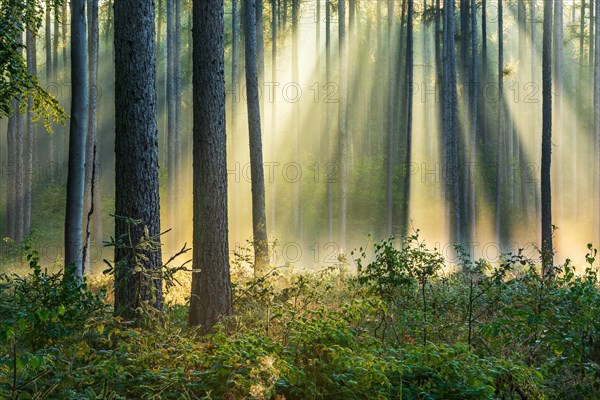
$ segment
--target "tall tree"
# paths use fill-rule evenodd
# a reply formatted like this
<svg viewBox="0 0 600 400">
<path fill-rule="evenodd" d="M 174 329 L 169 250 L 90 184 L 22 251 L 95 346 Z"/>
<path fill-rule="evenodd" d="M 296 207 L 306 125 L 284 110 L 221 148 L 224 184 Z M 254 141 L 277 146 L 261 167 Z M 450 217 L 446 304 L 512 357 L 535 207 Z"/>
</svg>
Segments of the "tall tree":
<svg viewBox="0 0 600 400">
<path fill-rule="evenodd" d="M 449 228 L 449 234 L 451 242 L 460 242 L 460 214 L 458 168 L 458 143 L 457 136 L 458 126 L 457 103 L 456 74 L 456 58 L 454 44 L 454 0 L 444 0 L 443 56 L 444 73 L 443 86 L 443 107 L 442 118 L 444 143 L 445 191 L 445 201 L 447 209 L 447 221 Z"/>
<path fill-rule="evenodd" d="M 505 158 L 504 156 L 505 144 L 504 140 L 505 136 L 504 122 L 505 116 L 503 87 L 504 79 L 504 52 L 503 7 L 502 0 L 498 1 L 498 109 L 497 130 L 496 153 L 496 166 L 497 172 L 496 176 L 495 199 L 495 238 L 500 244 L 501 236 L 501 215 L 503 200 L 503 191 Z"/>
<path fill-rule="evenodd" d="M 87 54 L 86 5 L 84 0 L 71 0 L 71 77 L 72 81 L 71 104 L 71 120 L 70 124 L 66 214 L 65 223 L 65 265 L 75 265 L 75 274 L 80 277 L 83 273 L 82 256 L 83 221 L 83 211 L 85 180 L 85 166 L 88 111 L 88 77 Z"/>
<path fill-rule="evenodd" d="M 228 248 L 227 193 L 224 58 L 224 23 L 223 0 L 194 0 L 193 5 L 193 105 L 194 124 L 193 131 L 194 197 L 194 242 L 192 288 L 189 317 L 190 326 L 200 325 L 206 329 L 212 327 L 220 318 L 231 314 L 233 301 L 229 267 Z M 250 9 L 253 14 L 253 7 L 245 7 Z"/>
<path fill-rule="evenodd" d="M 254 0 L 245 0 L 244 7 L 244 22 L 246 77 L 248 120 L 250 144 L 250 158 L 252 194 L 252 214 L 255 267 L 255 273 L 263 272 L 268 263 L 268 248 L 266 218 L 265 201 L 264 170 L 262 147 L 260 107 L 258 80 L 256 45 L 256 23 L 255 4 Z"/>
<path fill-rule="evenodd" d="M 550 170 L 551 165 L 552 115 L 552 5 L 552 0 L 544 0 L 542 59 L 542 142 L 541 167 L 541 229 L 542 251 L 542 264 L 545 272 L 550 272 L 552 268 L 553 264 L 552 219 L 551 184 Z"/>
<path fill-rule="evenodd" d="M 402 214 L 402 235 L 408 235 L 410 220 L 410 208 L 411 174 L 410 170 L 412 158 L 413 96 L 414 66 L 414 41 L 413 37 L 414 0 L 408 0 L 407 20 L 406 51 L 406 84 L 405 88 L 406 108 L 406 137 L 405 152 L 403 185 Z"/>
<path fill-rule="evenodd" d="M 471 0 L 471 97 L 471 118 L 470 145 L 469 172 L 467 175 L 469 182 L 469 195 L 470 233 L 471 241 L 475 241 L 477 236 L 476 223 L 477 223 L 476 204 L 476 191 L 475 170 L 476 158 L 479 102 L 478 95 L 479 91 L 478 70 L 478 48 L 477 15 L 477 5 L 476 0 Z"/>
<path fill-rule="evenodd" d="M 390 84 L 387 89 L 387 135 L 386 174 L 386 215 L 387 235 L 390 236 L 393 234 L 393 182 L 395 159 L 394 138 L 395 134 L 394 121 L 394 93 L 397 85 Z M 388 0 L 388 13 L 387 17 L 388 27 L 388 48 L 387 77 L 388 82 L 393 83 L 395 78 L 393 74 L 393 56 L 394 52 L 393 47 L 393 14 L 394 0 Z"/>
<path fill-rule="evenodd" d="M 135 318 L 135 309 L 141 306 L 141 302 L 147 302 L 160 309 L 162 301 L 162 282 L 156 276 L 152 282 L 134 270 L 142 265 L 149 275 L 153 270 L 162 266 L 161 247 L 142 249 L 143 257 L 137 257 L 128 246 L 138 246 L 144 239 L 146 233 L 155 242 L 160 240 L 160 208 L 158 170 L 158 141 L 156 75 L 156 50 L 153 2 L 142 0 L 115 1 L 114 8 L 115 89 L 115 212 L 118 217 L 115 222 L 115 238 L 125 238 L 125 246 L 116 246 L 115 251 L 115 313 L 127 319 Z M 130 218 L 140 222 L 132 225 L 125 218 Z M 134 20 L 136 29 L 131 29 Z"/>
<path fill-rule="evenodd" d="M 331 0 L 326 0 L 325 6 L 326 8 L 326 45 L 325 43 L 326 50 L 325 54 L 326 54 L 325 78 L 326 82 L 331 82 L 331 6 L 332 8 Z M 327 179 L 327 206 L 329 241 L 333 243 L 334 235 L 333 217 L 334 211 L 333 207 L 334 199 L 334 183 L 333 179 Z M 328 101 L 326 104 L 326 132 L 328 140 L 328 158 L 330 163 L 333 163 L 335 158 L 335 145 L 334 136 L 332 131 L 331 110 L 331 106 Z"/>
<path fill-rule="evenodd" d="M 90 261 L 91 227 L 93 226 L 97 234 L 101 229 L 101 210 L 95 209 L 99 203 L 99 183 L 98 176 L 95 172 L 97 168 L 97 93 L 99 31 L 98 14 L 98 0 L 87 0 L 88 36 L 89 97 L 88 112 L 88 120 L 86 146 L 86 187 L 84 201 L 84 211 L 86 218 L 85 224 L 86 228 L 84 234 L 84 273 L 89 271 Z M 97 240 L 102 238 L 101 233 L 94 238 Z"/>
<path fill-rule="evenodd" d="M 348 139 L 346 122 L 347 106 L 347 54 L 346 43 L 345 20 L 345 0 L 338 0 L 338 15 L 339 21 L 338 25 L 339 33 L 339 81 L 340 92 L 338 120 L 339 170 L 340 177 L 339 181 L 340 185 L 339 194 L 339 246 L 344 249 L 346 244 L 348 189 Z"/>
<path fill-rule="evenodd" d="M 556 150 L 555 161 L 557 165 L 556 181 L 557 185 L 556 196 L 559 215 L 562 216 L 564 211 L 564 206 L 563 201 L 564 197 L 563 193 L 563 146 L 564 140 L 563 135 L 562 100 L 563 86 L 562 82 L 563 56 L 563 0 L 554 0 L 553 52 L 554 58 L 554 66 L 553 70 L 554 84 L 554 100 L 553 121 L 556 134 Z"/>
<path fill-rule="evenodd" d="M 240 34 L 239 13 L 238 0 L 232 0 L 232 64 L 231 76 L 232 92 L 231 115 L 231 144 L 236 143 L 237 139 L 238 120 L 237 109 L 239 98 L 239 54 Z M 240 227 L 241 223 L 240 212 L 240 201 L 241 193 L 240 182 L 235 181 L 235 191 L 234 206 L 235 233 L 239 236 L 241 231 Z M 233 159 L 236 159 L 235 154 L 236 146 L 232 146 Z"/>
</svg>

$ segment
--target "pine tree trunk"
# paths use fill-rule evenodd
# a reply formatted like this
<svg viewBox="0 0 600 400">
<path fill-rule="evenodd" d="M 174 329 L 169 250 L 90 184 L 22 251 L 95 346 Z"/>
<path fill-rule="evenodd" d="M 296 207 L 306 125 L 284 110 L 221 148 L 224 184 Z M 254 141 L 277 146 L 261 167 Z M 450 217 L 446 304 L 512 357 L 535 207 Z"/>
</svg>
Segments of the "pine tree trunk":
<svg viewBox="0 0 600 400">
<path fill-rule="evenodd" d="M 346 125 L 347 83 L 347 59 L 346 42 L 345 19 L 345 0 L 338 0 L 339 52 L 339 68 L 340 90 L 339 113 L 338 118 L 339 162 L 340 187 L 339 196 L 339 244 L 340 248 L 344 249 L 346 244 L 347 224 L 348 171 L 348 142 Z"/>
<path fill-rule="evenodd" d="M 541 208 L 542 214 L 541 218 L 542 264 L 545 273 L 550 272 L 553 265 L 552 220 L 551 185 L 550 166 L 551 168 L 552 112 L 552 75 L 551 71 L 552 65 L 552 0 L 544 0 L 543 35 L 542 64 L 542 88 L 543 94 L 542 105 L 542 146 L 541 169 Z"/>
<path fill-rule="evenodd" d="M 231 315 L 233 305 L 229 266 L 227 204 L 227 172 L 225 108 L 224 59 L 224 29 L 223 0 L 206 0 L 193 2 L 193 105 L 194 119 L 193 138 L 194 188 L 194 221 L 193 264 L 192 293 L 190 302 L 189 321 L 191 326 L 200 325 L 207 331 L 224 316 Z"/>
<path fill-rule="evenodd" d="M 407 98 L 406 131 L 406 146 L 405 155 L 406 153 L 404 172 L 405 172 L 403 184 L 403 209 L 402 214 L 403 220 L 401 221 L 403 225 L 402 230 L 402 235 L 408 235 L 410 223 L 410 206 L 411 176 L 412 144 L 412 133 L 413 101 L 414 61 L 413 25 L 414 0 L 408 0 L 407 21 L 407 38 L 406 60 L 407 82 L 405 90 L 405 97 Z"/>
<path fill-rule="evenodd" d="M 65 223 L 65 265 L 74 265 L 76 276 L 81 277 L 83 273 L 82 257 L 83 217 L 85 177 L 86 140 L 88 117 L 88 77 L 87 54 L 86 9 L 85 0 L 71 0 L 71 71 L 72 85 L 68 169 L 66 218 Z"/>
<path fill-rule="evenodd" d="M 458 126 L 456 76 L 456 60 L 454 44 L 454 2 L 450 0 L 444 0 L 444 31 L 443 50 L 444 54 L 443 105 L 443 132 L 445 160 L 444 164 L 445 170 L 445 195 L 448 212 L 449 237 L 451 242 L 460 242 L 460 214 L 458 168 L 458 154 L 457 131 Z"/>
<path fill-rule="evenodd" d="M 84 234 L 84 254 L 83 273 L 90 272 L 90 259 L 92 238 L 91 236 L 92 226 L 97 233 L 98 231 L 97 224 L 101 223 L 101 211 L 98 207 L 99 201 L 99 184 L 98 177 L 96 173 L 98 164 L 97 159 L 97 88 L 98 66 L 98 47 L 99 35 L 98 12 L 98 0 L 87 0 L 88 24 L 88 48 L 89 88 L 88 120 L 86 146 L 86 173 L 84 205 L 84 213 L 85 219 L 84 223 L 86 227 Z M 95 242 L 103 238 L 97 236 L 93 238 Z"/>
<path fill-rule="evenodd" d="M 470 144 L 470 156 L 468 172 L 469 190 L 470 238 L 473 243 L 477 237 L 477 221 L 476 198 L 476 186 L 475 171 L 477 148 L 478 114 L 479 110 L 478 108 L 479 100 L 478 96 L 479 92 L 478 69 L 478 48 L 477 15 L 477 7 L 476 0 L 471 0 L 471 70 L 471 121 Z"/>
<path fill-rule="evenodd" d="M 393 182 L 395 159 L 394 138 L 395 128 L 394 124 L 395 120 L 393 117 L 394 113 L 394 92 L 397 86 L 392 83 L 395 79 L 393 71 L 393 0 L 388 0 L 388 15 L 387 19 L 388 25 L 388 49 L 387 80 L 390 84 L 387 89 L 387 135 L 386 174 L 386 216 L 387 236 L 390 237 L 393 235 Z"/>
<path fill-rule="evenodd" d="M 331 9 L 332 5 L 331 0 L 326 0 L 326 77 L 325 79 L 327 83 L 331 82 L 331 70 L 332 66 L 331 59 Z M 332 131 L 332 122 L 331 120 L 332 108 L 329 102 L 326 105 L 326 132 L 328 140 L 328 157 L 330 165 L 334 165 L 335 155 L 335 136 Z M 334 192 L 333 179 L 327 179 L 327 206 L 329 242 L 334 242 L 334 236 L 333 215 L 334 213 L 333 205 L 334 199 Z"/>
<path fill-rule="evenodd" d="M 503 11 L 502 0 L 498 1 L 498 111 L 497 130 L 496 153 L 496 165 L 497 171 L 495 193 L 495 236 L 497 243 L 503 243 L 501 239 L 501 225 L 503 197 L 504 171 L 505 162 L 504 151 L 505 147 L 504 122 L 505 117 L 503 88 L 504 76 L 503 21 Z"/>
<path fill-rule="evenodd" d="M 244 22 L 246 77 L 248 119 L 250 142 L 250 157 L 252 196 L 252 206 L 253 238 L 255 258 L 255 274 L 260 275 L 268 264 L 268 248 L 266 219 L 265 200 L 264 171 L 262 148 L 260 105 L 258 89 L 258 79 L 256 45 L 256 23 L 255 4 L 254 0 L 245 0 L 244 9 Z"/>
<path fill-rule="evenodd" d="M 117 217 L 115 223 L 115 238 L 126 237 L 125 243 L 130 246 L 136 246 L 143 241 L 145 228 L 153 241 L 160 241 L 160 208 L 158 170 L 158 135 L 156 81 L 156 47 L 154 27 L 154 4 L 143 0 L 115 1 L 114 11 L 115 37 L 114 45 L 115 53 L 115 211 Z M 127 319 L 135 319 L 135 311 L 144 301 L 160 309 L 162 302 L 162 281 L 156 277 L 153 282 L 133 271 L 136 266 L 131 249 L 118 246 L 115 250 L 115 313 Z M 138 261 L 148 273 L 162 266 L 161 247 L 142 251 L 146 259 Z M 131 225 L 119 216 L 140 220 L 139 224 Z M 136 21 L 136 29 L 132 29 L 131 22 Z"/>
<path fill-rule="evenodd" d="M 237 161 L 235 143 L 237 142 L 238 136 L 237 137 L 238 123 L 237 108 L 240 94 L 239 71 L 239 56 L 240 32 L 239 13 L 238 0 L 232 0 L 232 69 L 231 73 L 232 89 L 231 118 L 231 139 L 232 159 Z M 236 176 L 234 183 L 235 191 L 235 198 L 231 200 L 234 205 L 234 210 L 235 232 L 239 240 L 241 237 L 241 219 L 240 215 L 241 203 L 241 183 Z"/>
</svg>

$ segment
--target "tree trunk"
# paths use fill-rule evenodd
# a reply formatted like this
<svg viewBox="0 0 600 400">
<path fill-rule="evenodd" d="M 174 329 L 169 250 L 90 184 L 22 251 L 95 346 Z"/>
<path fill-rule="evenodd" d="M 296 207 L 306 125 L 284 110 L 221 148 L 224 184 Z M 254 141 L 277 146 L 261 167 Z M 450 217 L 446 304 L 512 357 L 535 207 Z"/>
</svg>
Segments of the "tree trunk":
<svg viewBox="0 0 600 400">
<path fill-rule="evenodd" d="M 340 183 L 339 202 L 339 244 L 340 248 L 344 249 L 346 244 L 347 216 L 348 176 L 348 142 L 346 125 L 347 80 L 347 57 L 346 44 L 345 21 L 345 0 L 338 0 L 339 36 L 339 68 L 340 90 L 339 113 L 338 118 L 339 162 Z"/>
<path fill-rule="evenodd" d="M 563 131 L 562 104 L 562 95 L 563 91 L 562 76 L 563 34 L 563 0 L 554 0 L 553 52 L 554 56 L 554 90 L 555 94 L 554 99 L 553 121 L 556 134 L 556 148 L 555 161 L 557 165 L 556 178 L 557 187 L 556 194 L 558 214 L 561 218 L 564 214 L 563 167 L 563 146 L 564 142 Z"/>
<path fill-rule="evenodd" d="M 23 239 L 25 239 L 30 235 L 31 227 L 32 194 L 33 188 L 33 155 L 34 133 L 34 124 L 32 111 L 33 107 L 33 97 L 29 96 L 28 101 L 26 140 L 24 146 L 24 183 L 25 187 L 23 213 Z M 27 66 L 29 74 L 34 77 L 37 77 L 37 58 L 36 33 L 28 29 L 26 35 L 27 57 Z"/>
<path fill-rule="evenodd" d="M 471 70 L 471 121 L 470 144 L 470 156 L 468 172 L 467 176 L 469 181 L 469 191 L 470 237 L 472 242 L 476 241 L 477 235 L 476 190 L 475 172 L 477 145 L 478 115 L 478 101 L 479 84 L 478 77 L 478 49 L 477 16 L 477 7 L 476 0 L 471 0 Z"/>
<path fill-rule="evenodd" d="M 454 0 L 444 0 L 444 38 L 443 42 L 444 62 L 443 119 L 443 129 L 445 161 L 445 188 L 446 206 L 448 210 L 449 237 L 451 242 L 460 242 L 460 214 L 458 168 L 458 145 L 457 134 L 458 126 L 457 103 L 456 74 L 456 60 L 454 44 Z"/>
<path fill-rule="evenodd" d="M 268 264 L 268 248 L 266 218 L 264 177 L 261 130 L 260 103 L 259 96 L 256 45 L 256 17 L 254 0 L 245 0 L 244 12 L 245 57 L 248 118 L 250 146 L 251 179 L 252 191 L 252 208 L 253 236 L 255 263 L 255 274 L 261 274 Z"/>
<path fill-rule="evenodd" d="M 14 113 L 9 117 L 7 129 L 7 146 L 8 166 L 7 187 L 17 188 L 17 178 L 16 173 L 17 169 L 16 148 L 16 113 Z M 15 240 L 16 220 L 15 218 L 17 197 L 16 196 L 16 190 L 6 190 L 6 225 L 5 236 L 14 240 Z"/>
<path fill-rule="evenodd" d="M 407 21 L 407 33 L 406 66 L 407 82 L 406 80 L 405 96 L 407 100 L 406 111 L 406 139 L 405 160 L 403 188 L 403 193 L 402 228 L 402 235 L 408 235 L 410 222 L 410 206 L 411 176 L 412 144 L 412 129 L 413 107 L 414 54 L 413 31 L 413 16 L 414 0 L 408 0 Z"/>
<path fill-rule="evenodd" d="M 177 134 L 176 129 L 176 111 L 175 66 L 176 62 L 175 57 L 175 0 L 166 0 L 167 30 L 167 44 L 166 42 L 167 54 L 166 83 L 167 115 L 167 161 L 168 183 L 168 223 L 172 229 L 175 224 L 175 216 L 176 202 L 175 197 L 176 189 L 175 185 L 176 167 L 176 138 Z"/>
<path fill-rule="evenodd" d="M 553 264 L 552 221 L 551 188 L 551 176 L 550 178 L 552 135 L 552 76 L 551 71 L 552 65 L 552 0 L 544 0 L 543 35 L 542 64 L 542 89 L 543 93 L 542 106 L 542 145 L 541 168 L 541 215 L 542 265 L 545 273 L 551 271 Z"/>
<path fill-rule="evenodd" d="M 193 265 L 192 292 L 190 304 L 189 321 L 191 326 L 199 325 L 208 330 L 224 316 L 231 315 L 233 302 L 229 266 L 227 206 L 227 175 L 224 68 L 224 21 L 223 0 L 198 0 L 193 2 L 193 105 L 194 119 L 193 138 L 194 188 L 194 220 Z"/>
<path fill-rule="evenodd" d="M 84 205 L 84 214 L 86 218 L 84 222 L 86 229 L 84 233 L 84 254 L 83 273 L 90 272 L 90 260 L 91 228 L 93 225 L 95 232 L 102 228 L 97 226 L 101 221 L 101 210 L 97 209 L 99 202 L 99 183 L 97 174 L 93 172 L 97 170 L 97 117 L 96 113 L 97 103 L 98 50 L 99 33 L 98 14 L 98 0 L 87 0 L 88 24 L 88 46 L 89 90 L 88 119 L 86 146 L 86 173 Z M 94 241 L 102 240 L 101 236 L 99 237 L 94 237 Z"/>
<path fill-rule="evenodd" d="M 46 82 L 50 82 L 53 74 L 52 69 L 52 54 L 51 31 L 51 4 L 48 0 L 45 5 L 45 48 L 46 70 Z"/>
<path fill-rule="evenodd" d="M 231 118 L 231 127 L 232 159 L 237 161 L 236 152 L 236 146 L 234 145 L 237 141 L 238 119 L 237 113 L 237 108 L 239 100 L 240 87 L 239 80 L 239 52 L 240 32 L 239 13 L 238 0 L 232 0 L 232 69 L 231 73 L 232 89 Z M 236 176 L 235 185 L 235 197 L 232 201 L 234 208 L 235 233 L 238 239 L 241 239 L 241 219 L 240 215 L 241 203 L 241 183 Z"/>
<path fill-rule="evenodd" d="M 152 2 L 141 0 L 115 1 L 114 11 L 115 41 L 115 189 L 115 238 L 125 237 L 125 245 L 138 246 L 144 239 L 146 228 L 149 238 L 156 242 L 160 242 L 160 208 L 158 170 L 158 136 L 156 82 L 156 46 L 154 28 L 154 8 Z M 162 281 L 155 277 L 150 283 L 148 278 L 133 270 L 141 265 L 148 275 L 162 266 L 162 253 L 160 248 L 143 250 L 117 247 L 115 251 L 115 313 L 127 319 L 133 319 L 137 308 L 144 302 L 160 309 L 162 302 Z M 130 225 L 123 217 L 139 220 L 138 224 Z M 138 261 L 134 252 L 142 252 L 145 258 Z"/>
<path fill-rule="evenodd" d="M 76 276 L 81 277 L 83 273 L 82 258 L 83 218 L 83 204 L 84 200 L 86 141 L 88 114 L 88 83 L 86 15 L 85 0 L 71 0 L 71 77 L 72 81 L 71 112 L 69 145 L 66 218 L 65 222 L 65 265 L 74 265 Z"/>
<path fill-rule="evenodd" d="M 497 171 L 495 193 L 495 237 L 498 244 L 503 243 L 501 236 L 501 226 L 503 197 L 504 171 L 505 162 L 504 151 L 505 147 L 504 122 L 505 116 L 503 90 L 504 74 L 504 70 L 503 65 L 504 61 L 503 34 L 503 11 L 502 0 L 498 1 L 498 111 L 497 130 L 496 153 L 496 165 Z"/>
<path fill-rule="evenodd" d="M 326 0 L 326 77 L 325 79 L 327 83 L 331 82 L 331 28 L 331 0 Z M 326 132 L 328 140 L 328 157 L 330 165 L 334 165 L 335 155 L 335 144 L 334 135 L 332 131 L 332 120 L 331 122 L 332 107 L 328 101 L 326 104 Z M 329 242 L 334 242 L 334 236 L 333 215 L 334 213 L 333 205 L 334 199 L 334 192 L 333 179 L 327 179 L 327 206 Z"/>
</svg>

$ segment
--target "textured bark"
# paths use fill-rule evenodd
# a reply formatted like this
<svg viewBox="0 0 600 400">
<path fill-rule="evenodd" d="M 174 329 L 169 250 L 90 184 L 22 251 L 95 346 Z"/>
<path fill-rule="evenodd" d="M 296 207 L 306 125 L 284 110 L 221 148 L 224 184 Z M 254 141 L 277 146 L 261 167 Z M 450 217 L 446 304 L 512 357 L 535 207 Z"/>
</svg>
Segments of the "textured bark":
<svg viewBox="0 0 600 400">
<path fill-rule="evenodd" d="M 410 209 L 411 175 L 410 170 L 412 158 L 412 135 L 413 103 L 414 57 L 414 38 L 413 30 L 414 0 L 408 0 L 407 21 L 407 30 L 406 41 L 407 45 L 406 52 L 406 74 L 407 78 L 405 91 L 406 103 L 406 140 L 404 176 L 403 185 L 402 222 L 402 235 L 408 235 L 410 223 Z"/>
<path fill-rule="evenodd" d="M 457 136 L 458 126 L 457 103 L 456 74 L 456 58 L 454 44 L 454 4 L 452 0 L 444 0 L 443 61 L 444 66 L 443 93 L 443 123 L 445 182 L 445 194 L 450 242 L 460 242 L 460 213 L 458 167 L 458 143 Z"/>
<path fill-rule="evenodd" d="M 339 80 L 340 94 L 338 124 L 339 168 L 339 181 L 340 185 L 339 194 L 339 244 L 340 248 L 344 249 L 346 244 L 348 189 L 348 141 L 346 121 L 347 105 L 347 54 L 346 43 L 345 20 L 345 0 L 338 0 L 339 54 Z"/>
<path fill-rule="evenodd" d="M 268 249 L 265 202 L 265 193 L 261 129 L 260 102 L 258 88 L 258 78 L 256 48 L 256 34 L 255 5 L 254 0 L 245 0 L 244 11 L 245 54 L 247 99 L 250 153 L 252 196 L 252 216 L 255 265 L 255 273 L 261 273 L 268 264 Z"/>
<path fill-rule="evenodd" d="M 68 173 L 67 184 L 67 200 L 65 226 L 65 265 L 75 265 L 75 275 L 81 277 L 83 272 L 82 261 L 83 213 L 83 207 L 85 180 L 85 163 L 88 110 L 87 43 L 85 0 L 72 0 L 71 5 L 71 73 L 72 83 Z"/>
<path fill-rule="evenodd" d="M 85 182 L 84 213 L 86 217 L 85 223 L 86 227 L 84 235 L 84 256 L 83 273 L 90 272 L 90 260 L 91 226 L 96 233 L 93 239 L 97 242 L 102 240 L 101 229 L 101 211 L 98 206 L 100 198 L 99 193 L 100 186 L 97 174 L 93 173 L 97 168 L 96 146 L 97 144 L 97 87 L 98 65 L 99 28 L 98 19 L 98 0 L 87 0 L 88 26 L 88 47 L 89 89 L 88 120 L 86 146 L 86 178 Z"/>
<path fill-rule="evenodd" d="M 228 249 L 226 138 L 225 108 L 224 59 L 224 20 L 222 0 L 195 0 L 193 4 L 193 98 L 194 125 L 193 129 L 194 197 L 194 242 L 193 267 L 197 271 L 193 273 L 189 320 L 190 326 L 200 325 L 205 329 L 209 329 L 222 317 L 232 314 L 232 291 L 230 279 Z"/>
<path fill-rule="evenodd" d="M 541 168 L 541 231 L 543 267 L 545 272 L 551 271 L 553 264 L 552 221 L 551 182 L 550 173 L 551 168 L 552 112 L 552 0 L 544 0 L 543 35 L 542 62 L 542 141 Z"/>
<path fill-rule="evenodd" d="M 126 244 L 136 247 L 143 239 L 145 226 L 154 241 L 160 241 L 160 211 L 158 169 L 158 143 L 156 77 L 156 47 L 154 29 L 154 8 L 152 2 L 141 0 L 115 1 L 114 11 L 115 87 L 115 210 L 116 216 L 132 218 L 141 222 L 131 227 L 121 217 L 115 220 L 115 239 L 131 232 Z M 154 307 L 160 308 L 162 300 L 162 284 L 160 280 L 149 283 L 133 271 L 135 261 L 131 250 L 117 246 L 115 250 L 115 313 L 127 319 L 134 318 L 136 309 L 141 301 L 150 301 Z M 146 270 L 160 268 L 162 264 L 161 248 L 155 251 L 144 250 L 146 260 L 141 262 Z"/>
</svg>

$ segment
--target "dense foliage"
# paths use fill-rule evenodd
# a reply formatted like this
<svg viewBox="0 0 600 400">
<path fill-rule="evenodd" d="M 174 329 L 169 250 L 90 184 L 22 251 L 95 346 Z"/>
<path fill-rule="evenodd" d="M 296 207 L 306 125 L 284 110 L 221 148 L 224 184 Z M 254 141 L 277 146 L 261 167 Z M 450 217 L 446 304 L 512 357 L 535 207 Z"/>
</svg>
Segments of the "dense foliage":
<svg viewBox="0 0 600 400">
<path fill-rule="evenodd" d="M 590 245 L 585 272 L 577 273 L 569 261 L 551 276 L 542 277 L 537 263 L 519 254 L 506 256 L 498 265 L 471 260 L 458 248 L 458 265 L 444 267 L 444 260 L 435 249 L 429 249 L 416 234 L 405 239 L 400 249 L 390 240 L 375 245 L 374 257 L 363 249 L 357 260 L 358 274 L 348 274 L 348 262 L 317 272 L 295 272 L 289 267 L 274 268 L 265 276 L 255 278 L 241 257 L 234 265 L 236 314 L 203 336 L 186 328 L 186 304 L 173 287 L 165 312 L 142 325 L 132 326 L 112 316 L 107 278 L 92 278 L 92 283 L 61 274 L 51 274 L 40 266 L 36 252 L 28 250 L 25 257 L 31 272 L 25 277 L 2 275 L 0 283 L 0 398 L 120 399 L 133 398 L 210 399 L 274 398 L 299 399 L 443 399 L 550 398 L 587 399 L 600 397 L 600 295 L 594 249 Z"/>
</svg>

